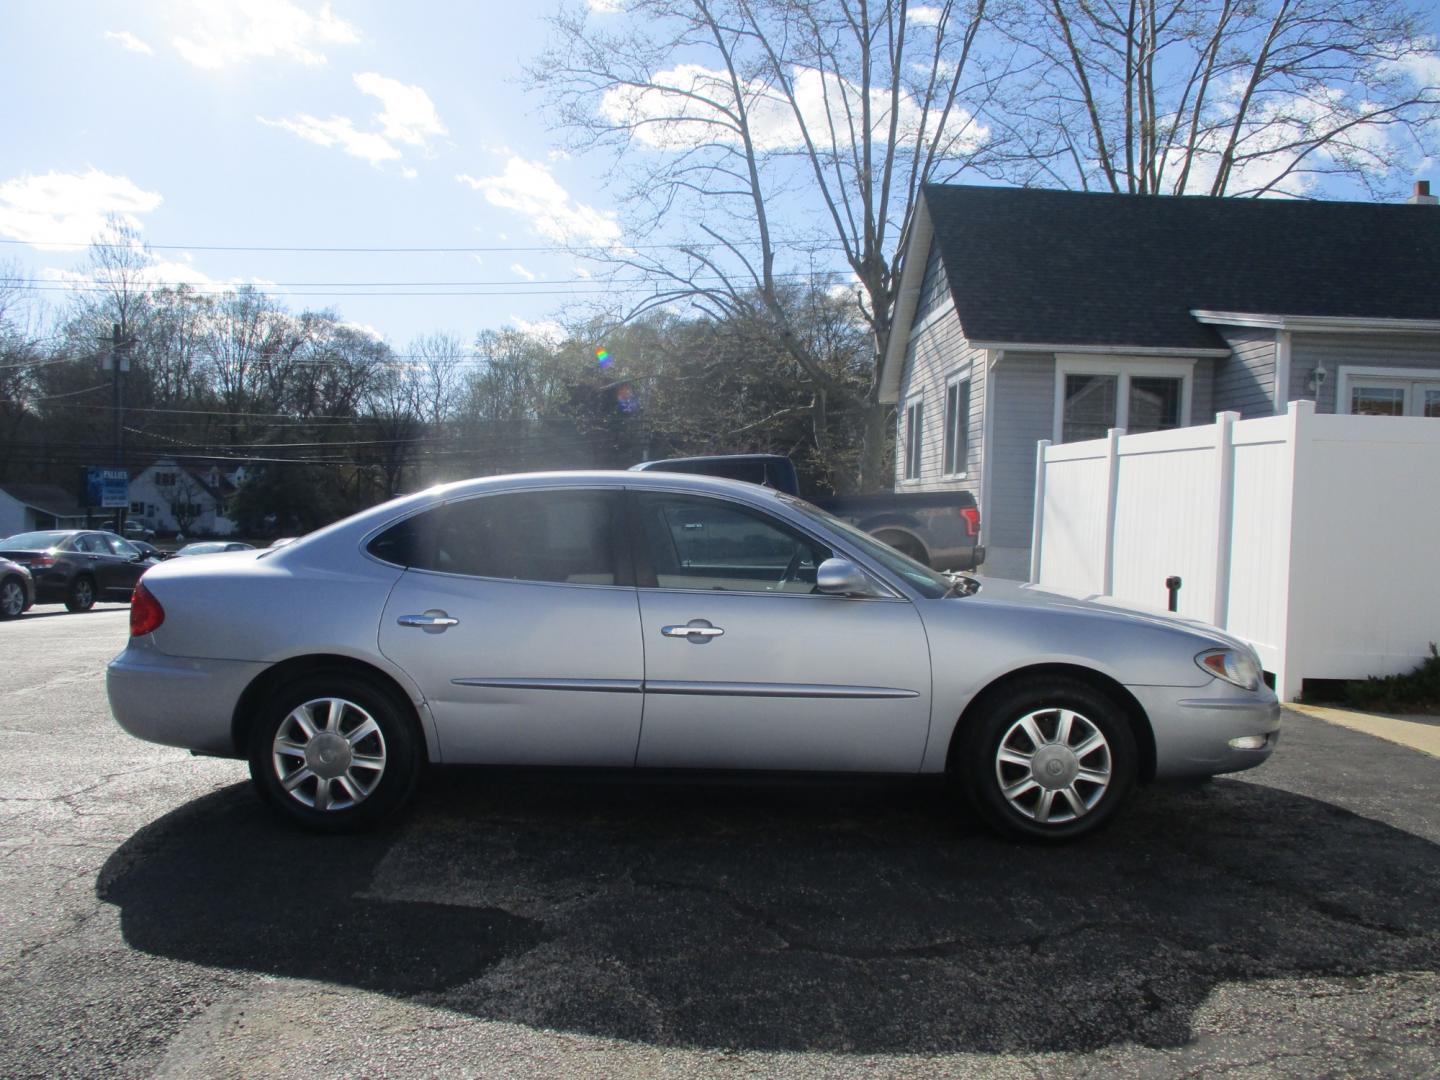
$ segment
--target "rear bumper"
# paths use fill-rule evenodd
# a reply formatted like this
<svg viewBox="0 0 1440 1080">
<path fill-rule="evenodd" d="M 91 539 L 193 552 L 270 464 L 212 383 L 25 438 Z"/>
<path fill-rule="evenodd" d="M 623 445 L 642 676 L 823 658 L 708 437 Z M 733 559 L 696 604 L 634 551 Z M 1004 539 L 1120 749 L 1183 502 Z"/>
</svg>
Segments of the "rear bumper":
<svg viewBox="0 0 1440 1080">
<path fill-rule="evenodd" d="M 1128 686 L 1149 717 L 1156 747 L 1156 779 L 1192 778 L 1245 770 L 1262 764 L 1272 753 L 1279 739 L 1281 707 L 1273 692 L 1263 687 L 1257 692 L 1242 691 L 1218 680 L 1202 688 L 1148 687 Z M 1253 748 L 1233 747 L 1232 740 L 1263 738 L 1263 744 Z"/>
<path fill-rule="evenodd" d="M 170 657 L 153 647 L 148 636 L 135 640 L 107 666 L 107 693 L 112 714 L 123 729 L 140 739 L 220 756 L 238 756 L 232 740 L 232 719 L 242 691 L 269 665 L 253 662 Z"/>
</svg>

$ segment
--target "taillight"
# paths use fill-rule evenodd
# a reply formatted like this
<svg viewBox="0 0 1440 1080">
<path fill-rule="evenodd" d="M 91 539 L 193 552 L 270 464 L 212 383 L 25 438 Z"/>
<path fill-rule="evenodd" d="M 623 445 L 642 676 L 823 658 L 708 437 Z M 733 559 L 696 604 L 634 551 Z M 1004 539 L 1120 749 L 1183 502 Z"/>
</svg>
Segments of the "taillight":
<svg viewBox="0 0 1440 1080">
<path fill-rule="evenodd" d="M 161 626 L 165 618 L 164 609 L 142 581 L 135 588 L 132 598 L 130 612 L 130 636 L 139 636 L 151 633 Z"/>
<path fill-rule="evenodd" d="M 959 510 L 966 523 L 966 535 L 972 538 L 978 537 L 980 525 L 980 513 L 977 507 L 963 507 Z"/>
<path fill-rule="evenodd" d="M 55 564 L 56 560 L 54 556 L 49 554 L 38 554 L 28 562 L 28 566 L 33 570 L 49 568 Z"/>
</svg>

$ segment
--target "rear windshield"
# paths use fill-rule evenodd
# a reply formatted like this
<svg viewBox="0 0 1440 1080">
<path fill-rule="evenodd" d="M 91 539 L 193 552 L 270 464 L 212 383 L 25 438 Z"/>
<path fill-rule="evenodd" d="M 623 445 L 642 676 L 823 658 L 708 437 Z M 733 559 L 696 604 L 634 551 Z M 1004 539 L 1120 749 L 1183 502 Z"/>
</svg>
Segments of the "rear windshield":
<svg viewBox="0 0 1440 1080">
<path fill-rule="evenodd" d="M 0 541 L 0 551 L 44 550 L 56 545 L 70 534 L 64 531 L 43 531 L 17 534 Z"/>
</svg>

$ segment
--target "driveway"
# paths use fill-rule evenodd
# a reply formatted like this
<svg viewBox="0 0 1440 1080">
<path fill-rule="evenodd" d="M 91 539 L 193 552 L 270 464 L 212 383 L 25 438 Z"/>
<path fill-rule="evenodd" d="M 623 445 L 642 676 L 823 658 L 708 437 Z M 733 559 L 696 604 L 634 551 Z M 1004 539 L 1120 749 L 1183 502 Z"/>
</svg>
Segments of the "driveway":
<svg viewBox="0 0 1440 1080">
<path fill-rule="evenodd" d="M 416 810 L 391 830 L 360 837 L 316 838 L 276 826 L 247 789 L 241 763 L 198 759 L 126 738 L 104 713 L 102 663 L 124 643 L 124 610 L 0 624 L 0 647 L 12 686 L 0 703 L 0 846 L 8 873 L 0 929 L 0 1075 L 30 1075 L 737 1075 L 1177 1075 L 1231 1070 L 1250 1075 L 1428 1075 L 1440 1070 L 1440 811 L 1440 760 L 1291 711 L 1278 754 L 1262 770 L 1189 789 L 1147 789 L 1107 833 L 1075 847 L 1047 849 L 996 841 L 944 791 L 913 787 L 620 781 L 478 770 L 433 773 Z"/>
</svg>

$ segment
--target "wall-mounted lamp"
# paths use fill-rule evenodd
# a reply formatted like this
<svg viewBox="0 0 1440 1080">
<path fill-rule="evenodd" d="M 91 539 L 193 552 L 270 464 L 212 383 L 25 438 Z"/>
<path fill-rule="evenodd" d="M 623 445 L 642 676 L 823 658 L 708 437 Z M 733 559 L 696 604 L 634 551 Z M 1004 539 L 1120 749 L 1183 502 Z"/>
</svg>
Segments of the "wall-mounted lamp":
<svg viewBox="0 0 1440 1080">
<path fill-rule="evenodd" d="M 1307 381 L 1308 387 L 1313 391 L 1318 393 L 1325 383 L 1327 376 L 1326 369 L 1322 366 L 1317 366 L 1310 374 Z"/>
</svg>

